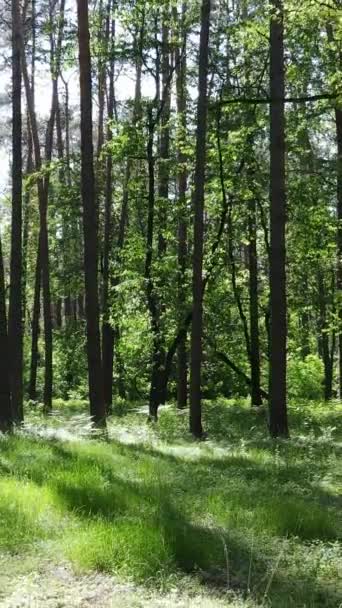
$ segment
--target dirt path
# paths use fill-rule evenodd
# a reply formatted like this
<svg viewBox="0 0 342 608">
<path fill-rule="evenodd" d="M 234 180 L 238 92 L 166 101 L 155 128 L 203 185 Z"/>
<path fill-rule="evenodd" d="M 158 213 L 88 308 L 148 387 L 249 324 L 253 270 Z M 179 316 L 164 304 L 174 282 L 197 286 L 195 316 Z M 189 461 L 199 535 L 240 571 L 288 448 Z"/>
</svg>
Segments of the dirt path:
<svg viewBox="0 0 342 608">
<path fill-rule="evenodd" d="M 86 575 L 77 575 L 68 564 L 57 565 L 45 560 L 41 563 L 38 558 L 28 558 L 0 556 L 0 608 L 133 608 L 220 608 L 227 606 L 234 608 L 252 608 L 253 605 L 231 597 L 216 598 L 208 594 L 180 592 L 176 590 L 167 594 L 158 594 L 136 586 L 130 583 L 123 583 L 108 575 L 100 573 L 90 573 Z"/>
</svg>

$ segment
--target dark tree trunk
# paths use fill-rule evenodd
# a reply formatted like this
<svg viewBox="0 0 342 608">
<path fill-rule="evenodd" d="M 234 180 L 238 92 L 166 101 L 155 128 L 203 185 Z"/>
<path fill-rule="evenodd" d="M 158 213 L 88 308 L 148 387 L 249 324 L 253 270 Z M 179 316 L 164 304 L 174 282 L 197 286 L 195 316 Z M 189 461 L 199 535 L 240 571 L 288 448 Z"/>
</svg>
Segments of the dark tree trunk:
<svg viewBox="0 0 342 608">
<path fill-rule="evenodd" d="M 28 392 L 28 396 L 30 400 L 35 401 L 37 400 L 37 372 L 39 356 L 38 347 L 39 330 L 40 310 L 41 271 L 40 256 L 40 236 L 39 239 L 35 273 L 34 298 L 32 315 L 31 338 L 31 349 L 30 370 L 30 374 Z"/>
<path fill-rule="evenodd" d="M 248 255 L 249 273 L 249 287 L 250 309 L 250 356 L 251 378 L 251 402 L 253 406 L 258 406 L 262 404 L 260 388 L 260 354 L 259 331 L 259 312 L 258 289 L 258 276 L 256 230 L 256 203 L 255 199 L 251 199 L 249 203 L 249 215 L 248 219 L 249 237 Z"/>
<path fill-rule="evenodd" d="M 336 286 L 338 298 L 338 314 L 340 326 L 338 334 L 339 362 L 338 364 L 339 376 L 339 395 L 342 400 L 342 306 L 341 302 L 342 292 L 342 110 L 336 107 L 335 112 L 336 131 L 337 147 L 337 219 L 338 223 L 337 236 L 337 269 Z"/>
<path fill-rule="evenodd" d="M 62 325 L 62 302 L 61 298 L 57 298 L 56 300 L 55 307 L 55 317 L 56 327 L 57 329 L 61 329 Z"/>
<path fill-rule="evenodd" d="M 7 327 L 4 271 L 1 241 L 0 239 L 0 363 L 1 367 L 0 380 L 0 432 L 6 432 L 11 430 L 13 424 L 13 420 L 11 402 L 9 368 L 9 351 Z"/>
<path fill-rule="evenodd" d="M 23 266 L 22 289 L 22 300 L 23 322 L 23 331 L 25 331 L 27 312 L 27 277 L 28 255 L 28 250 L 29 230 L 31 211 L 31 187 L 27 186 L 25 193 L 24 200 L 23 236 Z M 27 117 L 27 144 L 28 148 L 27 153 L 27 157 L 26 176 L 29 176 L 33 171 L 33 154 L 32 141 L 29 117 Z"/>
<path fill-rule="evenodd" d="M 102 336 L 103 379 L 104 383 L 104 399 L 107 412 L 111 411 L 113 399 L 113 367 L 114 345 L 114 331 L 109 321 L 109 270 L 110 254 L 112 247 L 112 232 L 113 176 L 113 167 L 112 156 L 109 152 L 106 161 L 105 202 L 104 242 L 103 255 L 103 313 Z M 114 101 L 115 97 L 114 88 L 114 76 L 115 66 L 113 58 L 110 63 L 109 85 L 108 116 L 109 121 L 112 121 L 114 114 Z M 111 38 L 111 56 L 114 57 L 115 23 L 113 20 L 110 28 L 111 19 L 110 18 L 110 4 L 107 13 L 106 38 L 109 39 L 109 33 Z M 107 140 L 109 143 L 112 139 L 112 129 L 110 124 L 107 131 Z"/>
<path fill-rule="evenodd" d="M 44 178 L 38 177 L 38 194 L 40 219 L 39 250 L 36 273 L 41 273 L 41 281 L 43 296 L 44 333 L 45 341 L 45 367 L 44 390 L 44 411 L 49 412 L 52 407 L 52 388 L 53 378 L 52 355 L 52 322 L 49 255 L 48 230 L 47 220 L 49 189 L 49 174 Z M 51 68 L 54 63 L 54 69 L 52 73 L 52 93 L 51 110 L 45 134 L 45 159 L 48 163 L 52 158 L 54 124 L 57 108 L 58 79 L 64 23 L 64 12 L 65 0 L 60 1 L 60 20 L 57 38 L 56 50 L 51 38 Z M 24 50 L 24 42 L 21 37 L 22 71 L 26 95 L 27 107 L 30 119 L 36 171 L 40 171 L 42 167 L 42 159 L 40 142 L 34 102 L 34 91 L 30 82 Z M 50 8 L 50 21 L 52 22 L 53 16 Z M 31 351 L 37 351 L 37 345 Z M 36 278 L 36 287 L 38 283 Z"/>
<path fill-rule="evenodd" d="M 177 180 L 178 190 L 178 205 L 179 209 L 178 222 L 178 270 L 179 274 L 178 285 L 178 303 L 179 325 L 183 322 L 185 314 L 186 289 L 187 243 L 187 215 L 186 202 L 187 180 L 186 157 L 183 151 L 183 147 L 181 144 L 177 153 L 178 169 L 178 176 Z M 175 54 L 176 72 L 177 110 L 179 125 L 179 139 L 182 145 L 186 137 L 186 57 L 185 53 L 186 41 L 185 20 L 186 6 L 183 2 L 182 11 L 182 15 L 179 26 L 180 30 L 180 34 Z M 187 407 L 187 388 L 188 374 L 187 351 L 187 337 L 186 332 L 179 343 L 177 351 L 177 404 L 180 409 Z"/>
<path fill-rule="evenodd" d="M 191 340 L 191 363 L 190 386 L 190 431 L 195 437 L 199 438 L 203 435 L 201 405 L 201 375 L 202 353 L 202 328 L 203 306 L 203 278 L 202 274 L 203 266 L 204 199 L 205 170 L 206 154 L 207 114 L 208 101 L 207 96 L 207 84 L 210 18 L 211 0 L 202 0 L 201 13 L 201 27 L 200 38 L 198 100 L 197 117 L 196 160 L 195 170 L 193 203 L 194 213 L 194 237 L 193 260 L 193 283 L 192 287 L 193 301 L 193 306 Z"/>
<path fill-rule="evenodd" d="M 81 123 L 81 186 L 83 210 L 84 255 L 87 335 L 87 347 L 90 411 L 93 421 L 98 425 L 103 427 L 106 423 L 106 413 L 103 392 L 99 320 L 98 278 L 97 273 L 98 251 L 98 239 L 96 227 L 98 226 L 95 197 L 95 186 L 93 160 L 92 122 L 91 71 L 91 62 L 89 42 L 89 32 L 88 5 L 87 0 L 78 0 L 77 4 L 78 14 L 78 30 L 79 52 Z"/>
<path fill-rule="evenodd" d="M 338 365 L 339 396 L 342 400 L 342 306 L 341 302 L 342 290 L 342 109 L 336 106 L 335 111 L 336 138 L 337 148 L 337 236 L 337 263 L 336 282 L 337 298 L 339 325 L 339 329 L 337 337 L 338 341 L 338 348 L 339 352 Z M 336 59 L 331 51 L 332 59 L 335 63 L 337 59 L 337 70 L 342 69 L 342 51 L 340 50 Z M 334 33 L 332 25 L 328 24 L 327 29 L 328 39 L 330 43 L 334 42 Z"/>
<path fill-rule="evenodd" d="M 331 354 L 329 346 L 329 336 L 327 324 L 327 308 L 326 293 L 323 276 L 323 274 L 320 270 L 317 275 L 318 293 L 319 315 L 319 330 L 321 350 L 321 355 L 323 360 L 324 372 L 324 395 L 325 401 L 331 400 L 332 396 L 333 366 L 333 358 L 334 352 Z"/>
<path fill-rule="evenodd" d="M 10 293 L 8 323 L 8 331 L 10 366 L 11 399 L 13 414 L 16 421 L 23 421 L 23 322 L 22 299 L 22 187 L 22 127 L 21 104 L 21 37 L 20 10 L 18 0 L 12 0 L 12 214 L 11 239 L 10 288 Z"/>
<path fill-rule="evenodd" d="M 270 235 L 271 239 L 270 248 L 270 293 L 271 315 L 270 370 L 270 434 L 275 437 L 288 435 L 286 388 L 286 354 L 287 332 L 286 278 L 285 263 L 286 250 L 285 239 L 286 210 L 285 171 L 285 126 L 284 101 L 284 58 L 283 35 L 283 7 L 282 0 L 273 0 L 270 28 L 270 98 L 278 100 L 270 103 Z"/>
<path fill-rule="evenodd" d="M 151 374 L 151 381 L 149 401 L 149 416 L 151 420 L 156 420 L 157 418 L 159 404 L 161 403 L 161 376 L 163 364 L 162 355 L 161 333 L 158 304 L 152 273 L 153 244 L 154 236 L 155 198 L 155 159 L 153 154 L 154 132 L 154 125 L 152 114 L 152 107 L 149 110 L 149 136 L 147 146 L 148 176 L 148 205 L 147 234 L 145 268 L 144 275 L 145 281 L 148 307 L 150 315 L 152 334 L 152 351 Z"/>
</svg>

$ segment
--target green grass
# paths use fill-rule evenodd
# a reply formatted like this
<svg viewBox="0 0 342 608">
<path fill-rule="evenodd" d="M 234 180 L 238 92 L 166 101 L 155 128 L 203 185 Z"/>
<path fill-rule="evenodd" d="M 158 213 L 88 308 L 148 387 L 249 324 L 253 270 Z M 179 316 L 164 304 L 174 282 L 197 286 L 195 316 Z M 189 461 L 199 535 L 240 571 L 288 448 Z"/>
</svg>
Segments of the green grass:
<svg viewBox="0 0 342 608">
<path fill-rule="evenodd" d="M 131 410 L 111 418 L 109 441 L 73 438 L 64 431 L 87 427 L 86 418 L 79 416 L 81 404 L 55 403 L 59 416 L 43 421 L 38 413 L 33 414 L 31 431 L 0 439 L 0 551 L 26 554 L 32 551 L 48 551 L 50 558 L 67 557 L 81 570 L 98 569 L 164 588 L 188 577 L 223 593 L 229 588 L 241 596 L 243 602 L 280 607 L 338 607 L 342 602 L 341 573 L 342 569 L 341 426 L 342 409 L 340 405 L 302 404 L 291 408 L 291 440 L 275 441 L 268 438 L 264 416 L 252 412 L 243 402 L 205 403 L 205 425 L 210 440 L 198 444 L 188 437 L 186 415 L 177 413 L 170 408 L 161 413 L 159 426 L 145 425 L 145 415 Z M 38 435 L 32 435 L 33 425 L 39 429 Z M 55 427 L 59 434 L 46 428 Z"/>
</svg>

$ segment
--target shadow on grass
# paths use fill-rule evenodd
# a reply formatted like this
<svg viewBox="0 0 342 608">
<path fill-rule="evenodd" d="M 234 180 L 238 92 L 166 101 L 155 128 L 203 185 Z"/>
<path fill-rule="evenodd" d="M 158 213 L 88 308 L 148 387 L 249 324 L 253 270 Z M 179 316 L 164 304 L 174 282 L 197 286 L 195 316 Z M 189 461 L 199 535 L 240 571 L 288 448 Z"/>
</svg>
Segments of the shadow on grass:
<svg viewBox="0 0 342 608">
<path fill-rule="evenodd" d="M 316 501 L 325 498 L 329 507 L 338 507 L 329 501 L 329 493 L 318 490 L 310 496 L 302 496 L 302 489 L 312 491 L 311 481 L 313 472 L 323 474 L 327 465 L 323 457 L 317 459 L 317 468 L 312 472 L 313 460 L 281 463 L 271 460 L 259 462 L 251 457 L 232 454 L 218 458 L 204 455 L 199 459 L 185 461 L 177 456 L 144 446 L 123 445 L 116 441 L 103 445 L 94 443 L 89 450 L 57 442 L 14 438 L 0 444 L 0 455 L 4 456 L 2 474 L 21 480 L 28 479 L 53 490 L 63 509 L 79 519 L 80 536 L 75 536 L 76 558 L 89 566 L 111 571 L 127 566 L 127 574 L 136 573 L 140 580 L 152 579 L 157 582 L 159 575 L 179 572 L 196 573 L 204 584 L 220 588 L 233 587 L 245 594 L 249 587 L 253 596 L 262 601 L 266 588 L 269 603 L 273 606 L 336 607 L 342 599 L 327 585 L 319 586 L 312 571 L 288 574 L 281 557 L 277 563 L 282 546 L 286 549 L 289 535 L 295 535 L 300 540 L 335 541 L 337 534 L 335 524 L 329 525 L 330 509 L 320 508 Z M 223 422 L 247 430 L 255 416 L 240 408 L 240 412 L 226 413 Z M 252 542 L 253 526 L 258 517 L 260 527 L 270 534 L 270 520 L 275 522 L 271 535 L 278 540 L 277 551 L 265 546 L 261 535 Z M 293 452 L 289 442 L 280 443 L 269 442 L 265 451 L 277 453 Z M 128 471 L 117 471 L 121 457 Z M 247 514 L 253 524 L 248 528 Z M 284 489 L 287 483 L 292 484 L 290 489 Z"/>
</svg>

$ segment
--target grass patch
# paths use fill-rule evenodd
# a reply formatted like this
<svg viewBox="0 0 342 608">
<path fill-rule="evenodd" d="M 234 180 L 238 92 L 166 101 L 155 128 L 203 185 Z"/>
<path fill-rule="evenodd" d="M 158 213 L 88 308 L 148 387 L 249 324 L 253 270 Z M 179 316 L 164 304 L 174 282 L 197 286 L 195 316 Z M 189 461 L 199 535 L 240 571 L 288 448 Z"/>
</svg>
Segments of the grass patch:
<svg viewBox="0 0 342 608">
<path fill-rule="evenodd" d="M 159 426 L 144 433 L 145 414 L 132 411 L 126 416 L 113 416 L 110 425 L 110 438 L 107 442 L 94 439 L 70 439 L 80 412 L 74 405 L 58 404 L 59 420 L 66 434 L 52 434 L 49 429 L 50 420 L 41 422 L 40 437 L 23 432 L 0 441 L 0 545 L 2 550 L 17 552 L 30 551 L 43 541 L 50 541 L 50 553 L 67 556 L 81 570 L 93 569 L 120 574 L 138 581 L 164 587 L 188 574 L 206 585 L 224 590 L 228 587 L 250 601 L 280 607 L 336 607 L 342 602 L 340 571 L 342 566 L 341 535 L 341 453 L 339 421 L 342 409 L 337 404 L 330 407 L 330 413 L 319 404 L 298 406 L 291 409 L 292 437 L 290 441 L 273 441 L 268 438 L 264 417 L 250 411 L 244 403 L 222 402 L 205 406 L 205 423 L 209 433 L 209 441 L 199 444 L 188 438 L 186 417 L 169 408 L 162 412 Z M 124 443 L 116 437 L 125 437 Z"/>
</svg>

